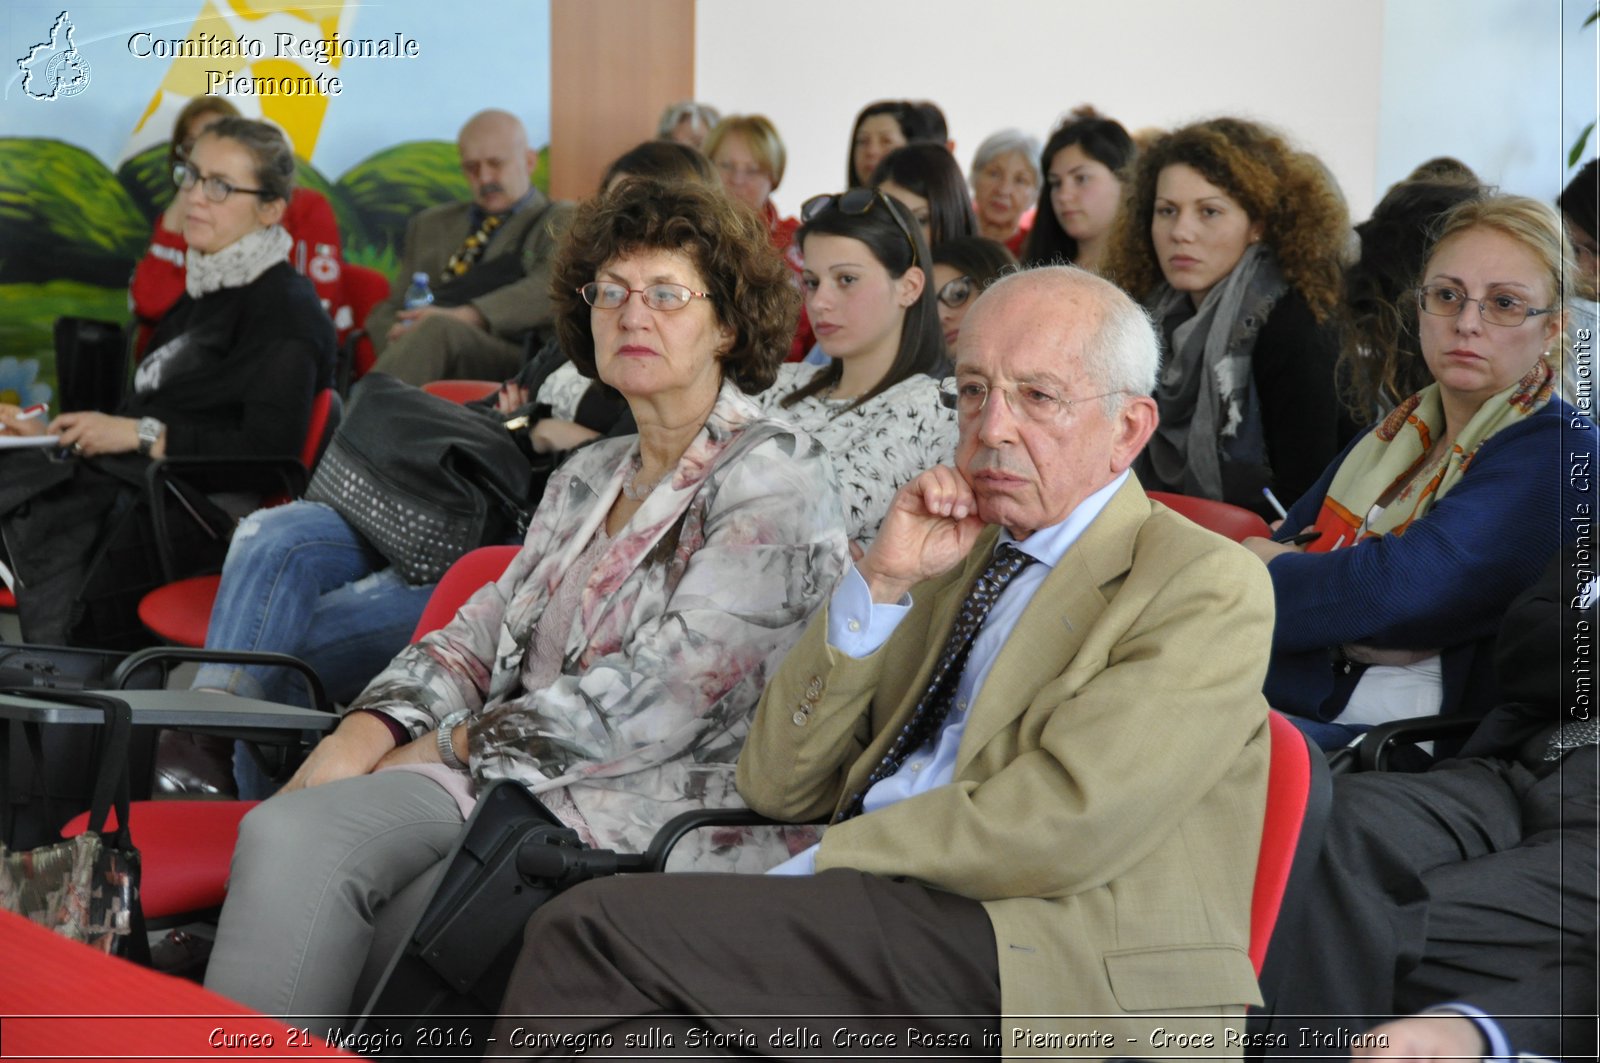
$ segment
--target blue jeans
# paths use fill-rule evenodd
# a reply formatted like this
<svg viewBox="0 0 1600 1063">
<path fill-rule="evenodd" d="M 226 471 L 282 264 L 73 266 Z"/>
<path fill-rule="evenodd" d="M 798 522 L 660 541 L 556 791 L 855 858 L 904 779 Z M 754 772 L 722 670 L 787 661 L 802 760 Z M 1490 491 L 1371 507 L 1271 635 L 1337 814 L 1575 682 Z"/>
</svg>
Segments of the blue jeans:
<svg viewBox="0 0 1600 1063">
<path fill-rule="evenodd" d="M 239 525 L 229 549 L 207 634 L 206 648 L 277 652 L 294 655 L 314 667 L 334 702 L 348 703 L 409 641 L 434 585 L 409 586 L 330 506 L 304 501 L 257 511 Z M 208 664 L 200 668 L 193 685 L 276 702 L 306 705 L 310 702 L 299 674 L 275 667 Z M 261 796 L 259 775 L 247 757 L 235 760 L 243 797 L 250 776 L 250 796 Z"/>
</svg>

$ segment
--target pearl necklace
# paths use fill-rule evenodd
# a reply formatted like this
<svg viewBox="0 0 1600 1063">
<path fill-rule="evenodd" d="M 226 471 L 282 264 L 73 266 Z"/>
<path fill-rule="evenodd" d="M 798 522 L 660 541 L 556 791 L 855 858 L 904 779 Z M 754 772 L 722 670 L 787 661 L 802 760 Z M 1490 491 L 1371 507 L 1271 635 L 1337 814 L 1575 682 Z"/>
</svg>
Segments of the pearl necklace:
<svg viewBox="0 0 1600 1063">
<path fill-rule="evenodd" d="M 642 459 L 636 456 L 630 465 L 630 471 L 621 488 L 623 496 L 632 501 L 643 501 L 673 470 L 669 469 L 648 482 L 641 484 L 638 479 L 642 471 Z"/>
</svg>

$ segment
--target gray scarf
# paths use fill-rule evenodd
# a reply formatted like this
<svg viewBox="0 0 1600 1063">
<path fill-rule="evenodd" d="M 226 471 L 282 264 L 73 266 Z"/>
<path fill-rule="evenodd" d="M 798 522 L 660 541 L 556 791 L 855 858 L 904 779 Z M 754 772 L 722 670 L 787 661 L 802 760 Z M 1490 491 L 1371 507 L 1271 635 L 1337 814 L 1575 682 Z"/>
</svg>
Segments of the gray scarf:
<svg viewBox="0 0 1600 1063">
<path fill-rule="evenodd" d="M 1208 293 L 1197 310 L 1173 330 L 1156 393 L 1161 420 L 1148 448 L 1149 460 L 1162 485 L 1179 486 L 1191 482 L 1203 497 L 1222 499 L 1221 444 L 1237 435 L 1244 421 L 1250 388 L 1254 342 L 1269 312 L 1288 287 L 1274 255 L 1262 242 L 1249 246 L 1231 272 Z M 1145 302 L 1158 327 L 1189 306 L 1189 293 L 1176 291 L 1163 282 Z"/>
<path fill-rule="evenodd" d="M 216 253 L 208 254 L 189 247 L 186 258 L 186 289 L 191 297 L 198 299 L 211 292 L 226 288 L 241 287 L 252 282 L 268 269 L 286 259 L 293 240 L 281 225 L 273 225 L 247 234 Z"/>
</svg>

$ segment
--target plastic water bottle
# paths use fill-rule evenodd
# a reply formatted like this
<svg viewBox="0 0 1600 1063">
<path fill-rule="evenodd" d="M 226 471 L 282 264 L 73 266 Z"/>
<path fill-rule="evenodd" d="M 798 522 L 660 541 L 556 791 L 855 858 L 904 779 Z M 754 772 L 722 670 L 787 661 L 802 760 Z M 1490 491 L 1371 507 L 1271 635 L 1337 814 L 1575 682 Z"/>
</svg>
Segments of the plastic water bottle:
<svg viewBox="0 0 1600 1063">
<path fill-rule="evenodd" d="M 432 305 L 434 301 L 434 296 L 430 289 L 428 274 L 424 272 L 418 272 L 413 275 L 411 283 L 406 290 L 404 296 L 404 308 L 408 310 L 419 309 Z"/>
</svg>

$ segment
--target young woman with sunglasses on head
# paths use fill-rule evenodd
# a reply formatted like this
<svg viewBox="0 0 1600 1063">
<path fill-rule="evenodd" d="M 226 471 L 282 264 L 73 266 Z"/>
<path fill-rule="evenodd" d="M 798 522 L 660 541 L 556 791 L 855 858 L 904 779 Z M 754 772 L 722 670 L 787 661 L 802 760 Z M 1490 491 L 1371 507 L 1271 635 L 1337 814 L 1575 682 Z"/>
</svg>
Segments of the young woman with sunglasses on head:
<svg viewBox="0 0 1600 1063">
<path fill-rule="evenodd" d="M 933 276 L 940 323 L 947 350 L 953 355 L 961 324 L 977 295 L 1004 273 L 1017 267 L 1016 260 L 1004 244 L 976 235 L 947 241 L 932 249 Z"/>
<path fill-rule="evenodd" d="M 1243 544 L 1268 564 L 1278 611 L 1265 695 L 1328 748 L 1345 745 L 1357 732 L 1392 719 L 1441 713 L 1477 716 L 1496 703 L 1490 651 L 1502 614 L 1515 597 L 1534 582 L 1548 560 L 1592 522 L 1588 473 L 1568 467 L 1566 455 L 1595 453 L 1595 425 L 1556 394 L 1573 263 L 1555 210 L 1529 198 L 1485 194 L 1460 203 L 1435 224 L 1431 248 L 1408 296 L 1423 359 L 1434 380 L 1351 444 L 1291 508 L 1273 540 L 1253 538 Z"/>
<path fill-rule="evenodd" d="M 955 414 L 940 405 L 937 382 L 947 359 L 926 267 L 930 255 L 908 210 L 879 190 L 855 189 L 837 196 L 818 196 L 804 204 L 797 242 L 806 260 L 801 285 L 820 347 L 831 359 L 825 367 L 791 363 L 780 368 L 775 385 L 759 398 L 769 413 L 803 427 L 827 448 L 838 471 L 848 537 L 859 548 L 871 543 L 897 489 L 931 465 L 952 460 L 957 433 Z"/>
<path fill-rule="evenodd" d="M 1341 296 L 1341 254 L 1351 234 L 1344 200 L 1321 162 L 1265 127 L 1241 119 L 1219 118 L 1186 126 L 1158 138 L 1138 159 L 1111 241 L 1105 275 L 1144 302 L 1164 340 L 1163 370 L 1156 393 L 1161 423 L 1135 467 L 1146 488 L 1226 501 L 1256 511 L 1269 520 L 1278 517 L 1265 490 L 1286 501 L 1301 496 L 1355 428 L 1343 419 L 1334 381 L 1339 331 L 1331 318 Z"/>
</svg>

